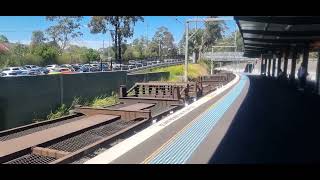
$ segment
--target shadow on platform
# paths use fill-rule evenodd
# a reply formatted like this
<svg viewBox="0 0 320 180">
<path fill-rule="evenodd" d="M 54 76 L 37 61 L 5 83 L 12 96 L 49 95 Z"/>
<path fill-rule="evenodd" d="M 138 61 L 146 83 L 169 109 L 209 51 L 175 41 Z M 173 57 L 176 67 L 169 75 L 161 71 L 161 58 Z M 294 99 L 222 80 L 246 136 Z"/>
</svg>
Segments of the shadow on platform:
<svg viewBox="0 0 320 180">
<path fill-rule="evenodd" d="M 320 96 L 300 92 L 295 89 L 277 81 L 259 76 L 248 76 L 250 80 L 250 85 L 248 93 L 224 137 L 210 161 L 210 163 L 276 163 L 320 163 Z"/>
</svg>

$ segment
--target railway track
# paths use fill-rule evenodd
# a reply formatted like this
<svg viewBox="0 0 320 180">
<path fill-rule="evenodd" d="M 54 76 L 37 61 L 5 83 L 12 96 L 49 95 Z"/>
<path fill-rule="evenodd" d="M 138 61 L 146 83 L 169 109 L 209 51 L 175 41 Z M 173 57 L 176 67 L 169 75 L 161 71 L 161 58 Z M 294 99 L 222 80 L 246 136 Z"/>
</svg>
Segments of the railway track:
<svg viewBox="0 0 320 180">
<path fill-rule="evenodd" d="M 183 107 L 185 103 L 189 103 L 202 96 L 231 81 L 236 76 L 228 72 L 222 72 L 215 75 L 198 77 L 194 82 L 182 83 L 156 82 L 137 83 L 129 90 L 124 86 L 120 86 L 119 95 L 119 103 L 113 106 L 97 108 L 78 106 L 73 110 L 73 114 L 68 116 L 53 120 L 41 122 L 15 128 L 0 132 L 0 163 L 7 164 L 43 164 L 82 163 L 118 143 L 122 140 L 147 127 L 154 121 L 159 121 L 165 116 Z"/>
</svg>

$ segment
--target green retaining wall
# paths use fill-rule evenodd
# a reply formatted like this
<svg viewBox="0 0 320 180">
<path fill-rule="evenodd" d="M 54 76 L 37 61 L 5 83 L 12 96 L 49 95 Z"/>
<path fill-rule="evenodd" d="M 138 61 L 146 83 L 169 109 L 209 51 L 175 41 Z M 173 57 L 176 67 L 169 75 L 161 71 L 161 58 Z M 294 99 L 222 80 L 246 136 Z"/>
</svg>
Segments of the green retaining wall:
<svg viewBox="0 0 320 180">
<path fill-rule="evenodd" d="M 33 76 L 18 77 L 4 78 L 0 78 L 0 130 L 12 128 L 31 123 L 35 119 L 45 119 L 48 114 L 63 103 L 69 105 L 70 105 L 75 97 L 90 98 L 106 94 L 111 94 L 112 91 L 118 91 L 120 84 L 125 84 L 130 88 L 135 82 L 154 81 L 169 77 L 169 72 L 138 74 L 128 74 L 124 71 L 119 71 L 115 72 L 109 72 L 87 73 L 75 74 L 55 75 Z"/>
</svg>

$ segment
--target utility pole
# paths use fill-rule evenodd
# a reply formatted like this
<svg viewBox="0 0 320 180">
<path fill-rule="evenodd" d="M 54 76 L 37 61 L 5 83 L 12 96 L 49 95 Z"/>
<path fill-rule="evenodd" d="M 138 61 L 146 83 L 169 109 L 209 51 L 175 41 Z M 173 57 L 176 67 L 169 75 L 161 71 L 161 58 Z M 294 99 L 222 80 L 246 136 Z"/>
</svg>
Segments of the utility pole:
<svg viewBox="0 0 320 180">
<path fill-rule="evenodd" d="M 147 44 L 146 42 L 148 48 L 148 22 L 146 22 L 146 26 L 147 30 L 146 29 L 146 34 Z"/>
<path fill-rule="evenodd" d="M 187 82 L 188 82 L 188 76 L 187 78 L 188 72 L 188 39 L 189 27 L 189 23 L 190 22 L 186 21 L 186 28 L 185 26 L 186 30 L 186 34 L 185 49 L 185 66 L 184 81 Z"/>
<path fill-rule="evenodd" d="M 100 67 L 101 71 L 103 71 L 102 68 L 102 58 L 100 56 Z M 104 39 L 103 42 L 103 56 L 102 56 L 103 58 L 105 54 L 104 43 Z"/>
<path fill-rule="evenodd" d="M 161 41 L 159 39 L 159 59 L 161 62 Z"/>
<path fill-rule="evenodd" d="M 213 48 L 212 46 L 211 57 L 211 71 L 210 73 L 212 76 L 213 72 Z"/>
</svg>

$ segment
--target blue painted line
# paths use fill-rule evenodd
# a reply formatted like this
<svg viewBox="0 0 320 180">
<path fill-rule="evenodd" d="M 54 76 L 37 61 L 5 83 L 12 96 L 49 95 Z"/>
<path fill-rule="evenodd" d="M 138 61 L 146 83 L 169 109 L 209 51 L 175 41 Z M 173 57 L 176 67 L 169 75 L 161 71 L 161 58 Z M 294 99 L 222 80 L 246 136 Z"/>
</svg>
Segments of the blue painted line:
<svg viewBox="0 0 320 180">
<path fill-rule="evenodd" d="M 189 128 L 185 130 L 175 139 L 163 148 L 149 163 L 152 164 L 184 164 L 200 144 L 210 132 L 216 124 L 230 107 L 242 91 L 248 78 L 246 75 L 242 75 L 238 84 L 229 91 L 228 94 L 218 101 L 215 106 L 210 106 L 207 112 L 201 115 L 201 116 L 197 121 L 193 122 Z"/>
</svg>

